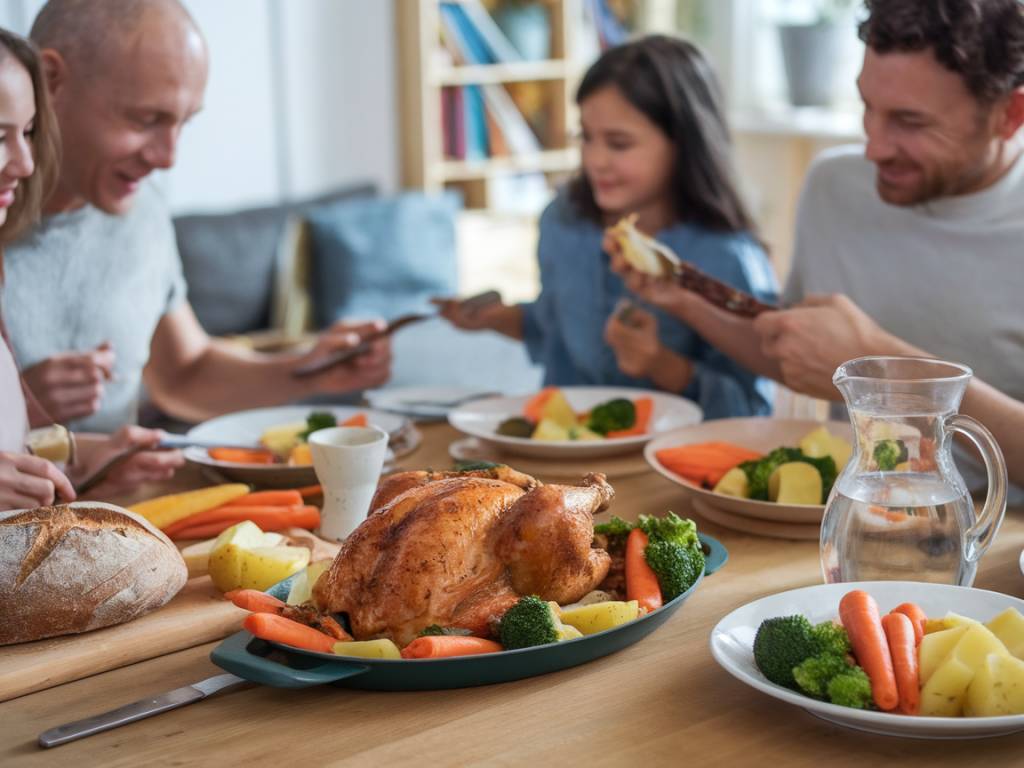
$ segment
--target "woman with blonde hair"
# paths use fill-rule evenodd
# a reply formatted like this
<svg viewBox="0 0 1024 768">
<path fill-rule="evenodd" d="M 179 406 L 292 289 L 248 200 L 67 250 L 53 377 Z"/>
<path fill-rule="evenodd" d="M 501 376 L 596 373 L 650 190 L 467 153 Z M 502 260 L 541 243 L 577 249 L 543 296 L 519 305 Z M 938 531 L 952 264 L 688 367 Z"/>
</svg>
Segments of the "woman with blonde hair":
<svg viewBox="0 0 1024 768">
<path fill-rule="evenodd" d="M 59 170 L 59 137 L 36 49 L 30 42 L 0 27 L 0 285 L 3 281 L 3 248 L 39 220 L 42 205 L 55 186 Z M 76 495 L 72 482 L 55 464 L 25 451 L 30 422 L 45 423 L 51 421 L 24 388 L 7 337 L 0 305 L 0 492 L 0 510 L 53 504 L 56 500 L 72 501 Z M 155 446 L 161 439 L 161 432 L 130 427 L 110 436 L 78 436 L 77 456 L 69 474 L 86 478 L 115 454 Z M 167 478 L 182 461 L 164 454 L 158 462 L 152 461 L 152 453 L 139 452 L 119 466 L 104 485 L 98 487 L 98 493 L 113 493 L 141 481 Z"/>
</svg>

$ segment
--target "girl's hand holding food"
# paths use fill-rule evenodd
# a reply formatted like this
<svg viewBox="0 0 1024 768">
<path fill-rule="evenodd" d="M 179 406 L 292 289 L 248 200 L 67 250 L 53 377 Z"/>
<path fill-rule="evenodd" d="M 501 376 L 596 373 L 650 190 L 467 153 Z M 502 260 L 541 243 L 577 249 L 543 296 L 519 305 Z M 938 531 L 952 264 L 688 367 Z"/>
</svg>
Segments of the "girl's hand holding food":
<svg viewBox="0 0 1024 768">
<path fill-rule="evenodd" d="M 650 313 L 636 306 L 628 304 L 612 314 L 605 327 L 605 339 L 615 354 L 618 367 L 624 374 L 639 378 L 651 378 L 657 387 L 666 391 L 679 392 L 686 388 L 692 374 L 692 367 L 688 360 L 665 347 L 659 339 L 657 319 Z"/>
<path fill-rule="evenodd" d="M 617 239 L 606 231 L 602 247 L 609 256 L 611 269 L 620 276 L 630 292 L 647 303 L 657 307 L 688 323 L 689 313 L 699 307 L 704 300 L 692 292 L 684 289 L 669 279 L 656 277 L 634 269 L 621 254 Z"/>
<path fill-rule="evenodd" d="M 12 509 L 27 508 L 50 505 L 58 501 L 70 501 L 75 499 L 75 493 L 71 483 L 65 475 L 50 461 L 32 455 L 0 452 L 0 511 Z"/>
</svg>

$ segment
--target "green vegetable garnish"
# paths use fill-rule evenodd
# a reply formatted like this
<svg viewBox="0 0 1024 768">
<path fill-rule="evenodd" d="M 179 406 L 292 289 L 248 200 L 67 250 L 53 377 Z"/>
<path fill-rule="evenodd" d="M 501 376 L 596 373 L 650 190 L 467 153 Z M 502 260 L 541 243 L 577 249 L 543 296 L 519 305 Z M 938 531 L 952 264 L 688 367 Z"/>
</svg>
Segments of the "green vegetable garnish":
<svg viewBox="0 0 1024 768">
<path fill-rule="evenodd" d="M 627 399 L 621 398 L 612 400 L 597 406 L 591 411 L 586 425 L 589 430 L 605 436 L 610 432 L 632 428 L 636 422 L 636 408 L 633 402 Z"/>
<path fill-rule="evenodd" d="M 822 504 L 826 501 L 837 476 L 836 464 L 832 456 L 816 457 L 808 457 L 799 448 L 781 447 L 773 450 L 766 456 L 759 459 L 743 462 L 739 466 L 747 475 L 749 486 L 749 498 L 757 500 L 769 501 L 769 478 L 779 465 L 790 462 L 802 462 L 810 464 L 817 469 L 822 479 Z"/>
<path fill-rule="evenodd" d="M 644 558 L 657 577 L 663 601 L 667 602 L 677 597 L 695 584 L 704 571 L 705 561 L 703 554 L 699 548 L 683 545 L 674 541 L 657 539 L 651 541 L 644 551 Z"/>
<path fill-rule="evenodd" d="M 307 428 L 298 435 L 302 441 L 307 442 L 310 434 L 318 430 L 337 427 L 337 418 L 331 412 L 313 412 L 306 418 Z"/>
<path fill-rule="evenodd" d="M 505 613 L 501 620 L 499 632 L 501 644 L 509 650 L 553 643 L 558 640 L 558 621 L 549 604 L 534 594 L 522 598 Z"/>
</svg>

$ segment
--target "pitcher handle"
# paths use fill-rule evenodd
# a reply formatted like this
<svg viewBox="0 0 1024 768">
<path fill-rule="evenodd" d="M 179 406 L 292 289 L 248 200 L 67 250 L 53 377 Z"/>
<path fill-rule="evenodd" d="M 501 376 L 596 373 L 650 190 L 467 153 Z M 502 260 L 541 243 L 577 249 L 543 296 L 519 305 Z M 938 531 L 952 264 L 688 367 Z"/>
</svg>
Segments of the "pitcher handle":
<svg viewBox="0 0 1024 768">
<path fill-rule="evenodd" d="M 974 418 L 961 414 L 954 414 L 945 418 L 944 425 L 949 432 L 958 432 L 968 438 L 980 452 L 986 468 L 988 489 L 986 498 L 981 512 L 973 526 L 965 533 L 964 548 L 964 557 L 969 562 L 974 562 L 980 558 L 991 544 L 1002 522 L 1006 510 L 1007 474 L 1005 462 L 1001 449 L 990 431 Z"/>
</svg>

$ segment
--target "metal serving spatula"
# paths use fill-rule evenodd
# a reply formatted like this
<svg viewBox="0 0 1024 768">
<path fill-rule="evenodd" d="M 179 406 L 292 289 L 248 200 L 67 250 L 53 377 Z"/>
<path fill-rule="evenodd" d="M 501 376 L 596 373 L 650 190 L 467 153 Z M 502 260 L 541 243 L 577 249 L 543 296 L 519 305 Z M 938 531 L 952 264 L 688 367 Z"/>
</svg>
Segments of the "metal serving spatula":
<svg viewBox="0 0 1024 768">
<path fill-rule="evenodd" d="M 249 682 L 227 672 L 150 698 L 140 700 L 109 711 L 50 729 L 39 735 L 38 742 L 41 747 L 50 748 L 112 729 L 201 700 L 217 692 Z"/>
</svg>

